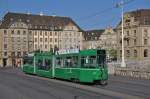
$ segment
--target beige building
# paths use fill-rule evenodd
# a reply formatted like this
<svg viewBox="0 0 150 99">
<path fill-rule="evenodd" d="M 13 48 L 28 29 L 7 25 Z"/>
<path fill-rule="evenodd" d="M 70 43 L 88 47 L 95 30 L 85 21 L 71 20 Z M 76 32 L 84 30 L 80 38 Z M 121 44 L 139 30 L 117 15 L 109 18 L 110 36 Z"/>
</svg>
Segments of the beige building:
<svg viewBox="0 0 150 99">
<path fill-rule="evenodd" d="M 139 10 L 128 12 L 124 14 L 124 33 L 125 37 L 124 40 L 125 59 L 126 61 L 130 60 L 149 60 L 150 58 L 150 9 L 142 9 L 140 10 Z M 117 33 L 117 41 L 118 49 L 117 47 L 118 56 L 118 60 L 121 60 L 122 51 L 121 46 L 122 45 L 121 38 L 121 23 L 123 22 L 120 22 L 116 29 Z"/>
<path fill-rule="evenodd" d="M 82 48 L 82 34 L 81 30 L 77 24 L 70 18 L 68 17 L 48 16 L 42 15 L 43 14 L 37 15 L 28 14 L 16 13 L 12 13 L 8 12 L 4 17 L 0 26 L 0 36 L 1 40 L 0 45 L 0 65 L 3 66 L 12 66 L 21 65 L 22 59 L 22 57 L 26 54 L 37 50 L 46 51 L 70 48 L 75 48 L 80 47 L 81 50 Z"/>
<path fill-rule="evenodd" d="M 114 59 L 114 55 L 112 57 L 111 54 L 112 56 L 111 52 L 112 54 L 112 50 L 114 54 L 114 51 L 116 52 L 117 44 L 117 36 L 115 30 L 110 27 L 109 27 L 103 30 L 95 30 L 85 31 L 84 33 L 83 48 L 84 49 L 90 49 L 94 48 L 92 49 L 99 48 L 106 49 L 107 53 L 107 57 L 110 58 L 111 56 L 111 58 L 113 57 Z"/>
<path fill-rule="evenodd" d="M 115 30 L 110 27 L 108 28 L 107 28 L 103 30 L 95 30 L 85 31 L 84 35 L 83 48 L 86 49 L 95 48 L 110 49 L 116 49 L 117 43 L 116 39 L 117 39 Z"/>
</svg>

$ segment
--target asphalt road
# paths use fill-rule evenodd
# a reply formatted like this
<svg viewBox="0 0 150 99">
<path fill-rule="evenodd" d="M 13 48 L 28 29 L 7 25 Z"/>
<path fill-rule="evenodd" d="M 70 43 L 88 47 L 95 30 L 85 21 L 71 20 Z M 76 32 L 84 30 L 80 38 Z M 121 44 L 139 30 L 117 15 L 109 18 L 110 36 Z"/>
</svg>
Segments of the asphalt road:
<svg viewBox="0 0 150 99">
<path fill-rule="evenodd" d="M 108 85 L 104 87 L 100 86 L 92 85 L 86 85 L 76 84 L 69 82 L 62 81 L 56 80 L 50 80 L 52 79 L 38 77 L 24 74 L 20 69 L 5 68 L 1 68 L 0 71 L 0 99 L 127 99 L 127 98 L 131 99 L 136 98 L 134 99 L 141 98 L 150 99 L 150 80 L 138 79 L 126 77 L 116 76 L 109 76 L 109 78 Z M 77 87 L 72 87 L 72 86 L 76 86 Z"/>
</svg>

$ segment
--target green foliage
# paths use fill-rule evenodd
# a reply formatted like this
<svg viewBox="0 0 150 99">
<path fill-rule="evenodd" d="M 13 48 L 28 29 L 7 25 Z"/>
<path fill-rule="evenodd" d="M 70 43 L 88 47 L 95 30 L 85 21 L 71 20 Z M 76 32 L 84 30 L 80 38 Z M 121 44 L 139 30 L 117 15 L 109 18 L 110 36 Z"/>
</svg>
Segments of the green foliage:
<svg viewBox="0 0 150 99">
<path fill-rule="evenodd" d="M 113 49 L 109 49 L 111 50 L 108 50 L 108 53 L 110 57 L 112 60 L 116 60 L 117 58 L 117 50 Z"/>
</svg>

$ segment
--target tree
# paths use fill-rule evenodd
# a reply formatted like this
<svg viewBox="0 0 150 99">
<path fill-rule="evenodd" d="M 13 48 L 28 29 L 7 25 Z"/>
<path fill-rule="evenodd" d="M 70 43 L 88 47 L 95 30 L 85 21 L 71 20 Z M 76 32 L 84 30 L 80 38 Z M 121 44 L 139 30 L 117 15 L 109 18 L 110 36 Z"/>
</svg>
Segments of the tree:
<svg viewBox="0 0 150 99">
<path fill-rule="evenodd" d="M 108 50 L 108 53 L 112 61 L 113 60 L 117 60 L 117 50 L 113 49 L 109 49 L 111 50 Z"/>
</svg>

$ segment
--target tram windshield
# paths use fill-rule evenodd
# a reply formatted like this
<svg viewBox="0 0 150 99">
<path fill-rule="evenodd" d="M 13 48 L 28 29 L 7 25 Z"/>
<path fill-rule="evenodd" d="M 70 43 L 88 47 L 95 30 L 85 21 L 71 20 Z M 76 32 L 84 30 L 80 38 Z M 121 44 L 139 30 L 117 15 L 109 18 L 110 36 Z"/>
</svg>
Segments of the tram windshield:
<svg viewBox="0 0 150 99">
<path fill-rule="evenodd" d="M 106 54 L 105 50 L 98 50 L 97 55 L 98 53 L 97 58 L 97 60 L 98 66 L 102 67 L 106 66 Z"/>
<path fill-rule="evenodd" d="M 97 67 L 96 56 L 84 56 L 82 57 L 81 58 L 81 67 L 86 68 L 96 68 Z"/>
</svg>

